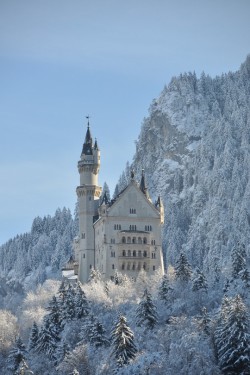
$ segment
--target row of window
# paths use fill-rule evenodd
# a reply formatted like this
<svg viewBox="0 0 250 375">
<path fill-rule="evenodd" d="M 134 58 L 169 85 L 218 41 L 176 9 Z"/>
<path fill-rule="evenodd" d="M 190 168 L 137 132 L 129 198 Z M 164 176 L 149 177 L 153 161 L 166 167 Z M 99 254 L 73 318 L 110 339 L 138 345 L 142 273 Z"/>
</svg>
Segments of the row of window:
<svg viewBox="0 0 250 375">
<path fill-rule="evenodd" d="M 125 270 L 140 271 L 141 269 L 148 270 L 149 270 L 149 268 L 145 262 L 143 263 L 139 262 L 136 264 L 137 263 L 133 263 L 127 262 L 129 263 L 123 263 L 121 266 L 121 270 Z M 154 264 L 152 267 L 152 268 L 154 272 L 156 268 Z"/>
<path fill-rule="evenodd" d="M 129 230 L 131 231 L 135 231 L 137 230 L 137 226 L 135 225 L 129 225 Z M 121 230 L 121 225 L 119 224 L 114 224 L 114 230 Z M 150 225 L 145 225 L 145 231 L 152 231 L 152 226 Z"/>
<path fill-rule="evenodd" d="M 130 208 L 130 214 L 136 214 L 136 209 L 134 208 Z"/>
<path fill-rule="evenodd" d="M 122 252 L 122 256 L 126 257 L 124 256 L 132 257 L 130 256 L 136 257 L 136 256 L 140 257 L 144 256 L 142 257 L 147 257 L 147 252 L 145 249 L 143 252 L 140 250 L 137 252 L 136 250 L 130 251 L 132 250 L 123 250 Z"/>
<path fill-rule="evenodd" d="M 122 238 L 122 243 L 126 243 L 130 244 L 131 243 L 136 244 L 136 243 L 140 244 L 144 243 L 142 244 L 147 244 L 147 239 L 146 237 L 142 238 L 141 237 L 135 238 L 137 237 L 132 237 L 132 240 L 131 237 L 127 237 L 127 239 L 124 235 Z"/>
</svg>

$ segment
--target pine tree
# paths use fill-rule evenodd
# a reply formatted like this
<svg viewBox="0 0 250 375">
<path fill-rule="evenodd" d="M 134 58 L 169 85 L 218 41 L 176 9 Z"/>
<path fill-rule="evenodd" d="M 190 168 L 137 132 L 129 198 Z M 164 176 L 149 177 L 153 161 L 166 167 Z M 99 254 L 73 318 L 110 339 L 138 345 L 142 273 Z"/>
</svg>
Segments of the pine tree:
<svg viewBox="0 0 250 375">
<path fill-rule="evenodd" d="M 88 301 L 84 292 L 81 287 L 79 283 L 78 283 L 76 287 L 75 300 L 75 304 L 74 302 L 75 308 L 75 314 L 76 318 L 80 319 L 87 316 L 89 313 L 89 308 Z"/>
<path fill-rule="evenodd" d="M 192 290 L 195 291 L 202 290 L 206 292 L 207 292 L 207 283 L 205 275 L 197 268 L 193 279 L 193 283 Z"/>
<path fill-rule="evenodd" d="M 134 359 L 136 354 L 137 350 L 136 346 L 134 342 L 134 335 L 132 331 L 127 324 L 126 318 L 124 316 L 120 315 L 116 324 L 112 332 L 113 354 L 117 361 L 119 367 L 128 364 L 130 360 Z"/>
<path fill-rule="evenodd" d="M 246 254 L 245 245 L 239 243 L 233 248 L 231 256 L 232 260 L 232 275 L 234 279 L 238 278 L 239 277 L 241 272 L 246 269 Z"/>
<path fill-rule="evenodd" d="M 179 258 L 176 263 L 175 271 L 176 279 L 177 279 L 181 281 L 185 281 L 186 282 L 190 280 L 192 274 L 192 270 L 190 265 L 187 260 L 186 256 L 182 253 L 181 253 Z"/>
<path fill-rule="evenodd" d="M 169 279 L 168 281 L 167 275 L 164 274 L 163 278 L 162 276 L 162 280 L 159 289 L 159 295 L 160 299 L 164 301 L 165 304 L 167 304 L 171 298 L 170 296 L 173 289 L 169 284 Z"/>
<path fill-rule="evenodd" d="M 60 308 L 59 304 L 56 297 L 54 296 L 53 295 L 51 302 L 50 300 L 48 307 L 45 309 L 50 312 L 43 318 L 46 319 L 49 323 L 49 324 L 53 325 L 54 328 L 58 334 L 61 332 L 62 328 L 62 320 Z"/>
<path fill-rule="evenodd" d="M 55 353 L 57 349 L 58 344 L 60 340 L 60 338 L 55 328 L 45 319 L 44 323 L 40 331 L 39 337 L 37 342 L 36 349 L 37 352 L 44 352 L 51 360 L 55 360 Z"/>
<path fill-rule="evenodd" d="M 152 298 L 150 293 L 145 289 L 142 299 L 137 308 L 136 313 L 136 321 L 139 326 L 143 324 L 147 327 L 151 329 L 153 329 L 156 324 L 158 319 L 155 305 L 153 303 Z"/>
<path fill-rule="evenodd" d="M 39 330 L 37 325 L 34 321 L 30 332 L 28 348 L 29 352 L 35 350 L 36 348 L 37 343 L 39 335 Z"/>
<path fill-rule="evenodd" d="M 109 346 L 110 342 L 107 336 L 106 335 L 106 331 L 103 326 L 99 321 L 95 320 L 92 325 L 93 326 L 89 326 L 89 338 L 90 344 L 94 345 L 96 347 L 105 346 Z"/>
<path fill-rule="evenodd" d="M 58 290 L 58 296 L 59 296 L 58 300 L 59 304 L 61 307 L 63 306 L 65 297 L 67 292 L 67 288 L 65 283 L 66 282 L 62 281 Z"/>
<path fill-rule="evenodd" d="M 219 366 L 224 374 L 250 374 L 250 336 L 248 332 L 249 322 L 249 318 L 247 313 L 247 309 L 239 295 L 238 294 L 235 298 L 227 299 L 226 303 L 222 306 L 220 318 L 218 322 L 218 326 L 215 332 L 215 342 L 217 351 Z"/>
<path fill-rule="evenodd" d="M 27 354 L 25 346 L 22 341 L 20 337 L 18 336 L 16 340 L 14 345 L 10 351 L 7 361 L 8 363 L 8 369 L 14 372 L 17 371 L 18 368 L 21 362 L 26 359 L 26 354 Z"/>
<path fill-rule="evenodd" d="M 64 297 L 63 304 L 61 309 L 62 313 L 61 312 L 63 322 L 67 322 L 70 321 L 76 317 L 76 311 L 75 302 L 76 294 L 75 289 L 71 286 L 73 285 L 69 284 L 65 294 Z"/>
<path fill-rule="evenodd" d="M 64 341 L 66 340 L 62 340 L 57 347 L 56 352 L 56 356 L 55 354 L 56 359 L 55 364 L 57 365 L 61 362 L 62 362 L 66 355 L 68 355 L 70 353 L 70 349 L 68 344 Z"/>
</svg>

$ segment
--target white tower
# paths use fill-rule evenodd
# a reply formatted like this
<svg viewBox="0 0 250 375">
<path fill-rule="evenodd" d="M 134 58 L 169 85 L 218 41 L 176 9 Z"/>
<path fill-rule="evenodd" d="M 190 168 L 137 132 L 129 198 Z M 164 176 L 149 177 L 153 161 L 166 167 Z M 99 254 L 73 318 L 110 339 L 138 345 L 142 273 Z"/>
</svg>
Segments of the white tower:
<svg viewBox="0 0 250 375">
<path fill-rule="evenodd" d="M 98 175 L 100 167 L 100 152 L 98 148 L 97 141 L 93 144 L 88 122 L 88 126 L 82 151 L 80 160 L 78 163 L 78 169 L 80 176 L 80 186 L 78 186 L 76 190 L 78 198 L 79 208 L 79 236 L 80 240 L 79 249 L 79 264 L 78 277 L 79 281 L 83 283 L 88 281 L 91 269 L 95 267 L 95 238 L 93 225 L 94 217 L 98 215 L 99 198 L 101 194 L 101 187 L 98 186 Z"/>
</svg>

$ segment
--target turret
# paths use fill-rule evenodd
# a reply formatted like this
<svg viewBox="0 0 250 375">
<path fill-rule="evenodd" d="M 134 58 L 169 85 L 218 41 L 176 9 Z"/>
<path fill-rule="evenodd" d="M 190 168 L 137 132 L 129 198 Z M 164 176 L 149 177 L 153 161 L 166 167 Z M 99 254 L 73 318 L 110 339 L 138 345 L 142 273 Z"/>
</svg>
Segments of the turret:
<svg viewBox="0 0 250 375">
<path fill-rule="evenodd" d="M 94 237 L 93 218 L 98 215 L 99 200 L 102 188 L 98 186 L 98 175 L 100 167 L 100 153 L 96 140 L 94 146 L 88 121 L 87 129 L 81 155 L 78 164 L 78 169 L 80 176 L 80 184 L 77 188 L 77 193 L 79 205 L 79 237 L 80 241 L 79 248 L 79 266 L 78 277 L 81 282 L 87 282 L 91 271 L 95 266 L 94 246 L 95 248 Z"/>
</svg>

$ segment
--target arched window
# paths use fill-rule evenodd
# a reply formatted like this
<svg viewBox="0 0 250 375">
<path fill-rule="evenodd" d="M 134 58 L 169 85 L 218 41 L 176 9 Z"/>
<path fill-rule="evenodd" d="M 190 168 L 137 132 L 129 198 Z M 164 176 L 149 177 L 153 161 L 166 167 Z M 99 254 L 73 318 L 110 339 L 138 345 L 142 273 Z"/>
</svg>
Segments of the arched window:
<svg viewBox="0 0 250 375">
<path fill-rule="evenodd" d="M 146 257 L 147 257 L 147 251 L 144 250 L 143 252 L 143 256 Z"/>
<path fill-rule="evenodd" d="M 126 251 L 124 249 L 122 252 L 122 256 L 126 256 Z"/>
<path fill-rule="evenodd" d="M 125 264 L 123 262 L 122 266 L 122 270 L 126 269 L 125 268 Z"/>
<path fill-rule="evenodd" d="M 138 243 L 141 244 L 142 242 L 142 241 L 141 237 L 138 237 Z"/>
<path fill-rule="evenodd" d="M 127 270 L 130 270 L 130 263 L 128 263 L 127 266 Z"/>
<path fill-rule="evenodd" d="M 137 251 L 133 250 L 133 257 L 136 257 L 136 252 Z"/>
<path fill-rule="evenodd" d="M 122 243 L 126 243 L 126 238 L 124 237 L 122 237 Z"/>
<path fill-rule="evenodd" d="M 143 243 L 146 244 L 147 244 L 147 238 L 145 236 L 143 239 Z"/>
<path fill-rule="evenodd" d="M 133 237 L 132 239 L 132 243 L 135 244 L 136 242 L 136 237 Z"/>
<path fill-rule="evenodd" d="M 131 238 L 129 236 L 127 239 L 127 243 L 130 244 L 131 242 Z"/>
<path fill-rule="evenodd" d="M 144 261 L 143 265 L 143 269 L 146 270 L 146 263 Z"/>
<path fill-rule="evenodd" d="M 128 250 L 128 257 L 131 257 L 131 250 Z"/>
<path fill-rule="evenodd" d="M 138 257 L 141 257 L 142 255 L 142 253 L 140 249 L 138 252 Z"/>
</svg>

